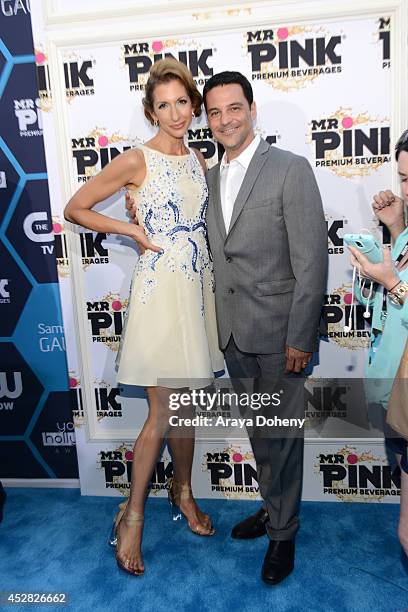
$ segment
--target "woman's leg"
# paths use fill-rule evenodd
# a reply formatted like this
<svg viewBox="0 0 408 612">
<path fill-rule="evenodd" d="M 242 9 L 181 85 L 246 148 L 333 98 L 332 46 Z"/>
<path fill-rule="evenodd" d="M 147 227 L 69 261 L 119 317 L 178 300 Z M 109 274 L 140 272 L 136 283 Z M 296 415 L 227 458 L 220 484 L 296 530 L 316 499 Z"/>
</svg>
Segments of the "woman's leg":
<svg viewBox="0 0 408 612">
<path fill-rule="evenodd" d="M 169 390 L 159 387 L 147 389 L 149 405 L 149 414 L 137 439 L 134 446 L 130 494 L 126 510 L 118 526 L 118 549 L 117 554 L 118 558 L 126 567 L 135 572 L 143 572 L 144 566 L 141 551 L 141 546 L 143 527 L 143 522 L 137 519 L 143 516 L 147 489 L 169 425 L 168 420 L 168 400 Z"/>
<path fill-rule="evenodd" d="M 185 493 L 180 500 L 180 508 L 190 524 L 193 530 L 201 532 L 205 534 L 211 532 L 211 521 L 208 515 L 204 514 L 198 507 L 191 491 L 191 485 L 192 467 L 195 443 L 195 430 L 194 426 L 183 425 L 170 427 L 168 433 L 168 444 L 172 458 L 174 478 L 179 486 L 182 487 Z M 194 416 L 194 411 L 192 407 L 186 406 L 178 408 L 177 417 L 192 419 Z"/>
</svg>

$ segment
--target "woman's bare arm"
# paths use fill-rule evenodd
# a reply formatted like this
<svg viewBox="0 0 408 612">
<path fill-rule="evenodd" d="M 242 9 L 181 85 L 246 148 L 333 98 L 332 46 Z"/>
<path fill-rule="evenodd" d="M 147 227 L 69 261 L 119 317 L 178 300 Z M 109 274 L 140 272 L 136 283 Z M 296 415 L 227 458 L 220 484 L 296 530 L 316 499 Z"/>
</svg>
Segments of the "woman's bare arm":
<svg viewBox="0 0 408 612">
<path fill-rule="evenodd" d="M 92 210 L 95 205 L 109 197 L 123 187 L 130 184 L 141 184 L 146 171 L 143 154 L 135 150 L 129 150 L 118 156 L 99 173 L 79 189 L 70 200 L 64 210 L 64 216 L 67 220 L 97 232 L 119 234 L 131 237 L 136 240 L 144 247 L 157 252 L 162 249 L 151 244 L 140 226 L 111 218 L 101 213 Z"/>
</svg>

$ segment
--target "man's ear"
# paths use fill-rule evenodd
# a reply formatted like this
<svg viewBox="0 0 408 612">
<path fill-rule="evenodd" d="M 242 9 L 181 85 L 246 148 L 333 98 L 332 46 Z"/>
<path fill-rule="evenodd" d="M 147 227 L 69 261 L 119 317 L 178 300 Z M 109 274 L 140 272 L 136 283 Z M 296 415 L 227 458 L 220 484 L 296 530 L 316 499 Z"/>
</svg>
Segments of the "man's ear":
<svg viewBox="0 0 408 612">
<path fill-rule="evenodd" d="M 252 119 L 255 120 L 257 115 L 257 110 L 256 103 L 257 102 L 253 101 L 250 108 Z"/>
</svg>

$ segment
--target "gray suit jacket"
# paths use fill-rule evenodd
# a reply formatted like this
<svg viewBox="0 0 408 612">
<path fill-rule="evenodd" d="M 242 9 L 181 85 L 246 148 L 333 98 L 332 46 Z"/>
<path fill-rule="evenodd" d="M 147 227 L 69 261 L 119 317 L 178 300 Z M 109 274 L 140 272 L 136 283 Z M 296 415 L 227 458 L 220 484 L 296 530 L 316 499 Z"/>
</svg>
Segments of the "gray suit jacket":
<svg viewBox="0 0 408 612">
<path fill-rule="evenodd" d="M 225 348 L 232 333 L 240 351 L 260 354 L 284 352 L 286 345 L 308 352 L 316 351 L 318 342 L 318 326 L 326 283 L 328 254 L 327 231 L 319 190 L 312 170 L 307 160 L 290 152 L 279 149 L 261 140 L 251 161 L 234 205 L 230 228 L 227 236 L 221 207 L 219 164 L 212 168 L 207 174 L 210 196 L 207 217 L 209 243 L 214 263 L 216 306 L 220 347 Z"/>
</svg>

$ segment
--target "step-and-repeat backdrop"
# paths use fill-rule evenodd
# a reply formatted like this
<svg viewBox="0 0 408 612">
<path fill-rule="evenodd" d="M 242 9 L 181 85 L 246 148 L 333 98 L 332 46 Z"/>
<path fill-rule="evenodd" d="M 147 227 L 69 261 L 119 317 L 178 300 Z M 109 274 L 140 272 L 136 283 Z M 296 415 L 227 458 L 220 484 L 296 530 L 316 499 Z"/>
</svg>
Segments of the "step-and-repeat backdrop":
<svg viewBox="0 0 408 612">
<path fill-rule="evenodd" d="M 78 188 L 121 152 L 151 138 L 154 132 L 142 114 L 142 100 L 150 66 L 168 53 L 186 63 L 200 88 L 211 75 L 225 69 L 240 70 L 253 84 L 258 113 L 255 130 L 272 144 L 308 157 L 322 193 L 328 228 L 330 269 L 323 313 L 327 327 L 313 374 L 314 378 L 361 378 L 371 323 L 362 317 L 363 307 L 358 307 L 354 330 L 344 332 L 351 305 L 351 270 L 343 239 L 344 232 L 374 231 L 385 244 L 390 238 L 375 222 L 371 208 L 372 194 L 391 186 L 390 99 L 390 52 L 391 20 L 387 14 L 322 23 L 266 23 L 262 26 L 249 24 L 233 31 L 204 31 L 191 35 L 116 37 L 112 30 L 108 38 L 63 46 L 58 68 L 65 87 L 63 102 L 68 120 L 64 131 L 59 128 L 60 112 L 53 97 L 44 19 L 40 6 L 35 7 L 33 18 L 39 94 L 36 104 L 42 116 L 52 206 L 54 241 L 65 325 L 70 387 L 75 402 L 74 416 L 82 493 L 100 495 L 126 495 L 130 485 L 132 442 L 148 411 L 143 392 L 120 394 L 116 381 L 115 362 L 127 306 L 130 280 L 137 258 L 136 246 L 127 238 L 84 230 L 77 233 L 75 253 L 69 254 L 67 244 L 68 229 L 62 213 L 65 203 L 61 188 L 61 146 L 69 149 L 71 184 Z M 307 405 L 304 499 L 335 501 L 398 501 L 399 478 L 389 465 L 381 440 L 315 439 L 316 424 L 323 412 L 337 414 L 344 408 L 341 392 L 329 397 L 323 386 L 309 397 Z M 196 448 L 194 479 L 196 495 L 204 497 L 252 499 L 259 496 L 254 460 L 246 437 L 241 440 L 198 441 Z M 210 167 L 218 161 L 220 154 L 204 116 L 192 122 L 187 143 L 202 150 Z M 165 483 L 173 468 L 167 450 L 158 462 L 152 482 L 152 494 L 164 495 Z M 100 204 L 99 211 L 126 220 L 123 192 Z M 90 380 L 80 379 L 81 356 L 75 337 L 76 321 L 82 322 L 82 350 L 86 355 Z M 65 23 L 60 32 L 68 36 L 77 26 Z M 143 347 L 135 347 L 135 359 L 143 359 Z M 66 139 L 58 147 L 56 133 Z M 72 274 L 73 257 L 78 265 Z"/>
<path fill-rule="evenodd" d="M 24 479 L 78 478 L 74 428 L 67 372 L 65 345 L 51 217 L 42 128 L 42 113 L 37 84 L 29 2 L 1 2 L 0 11 L 0 233 L 0 478 Z"/>
</svg>

